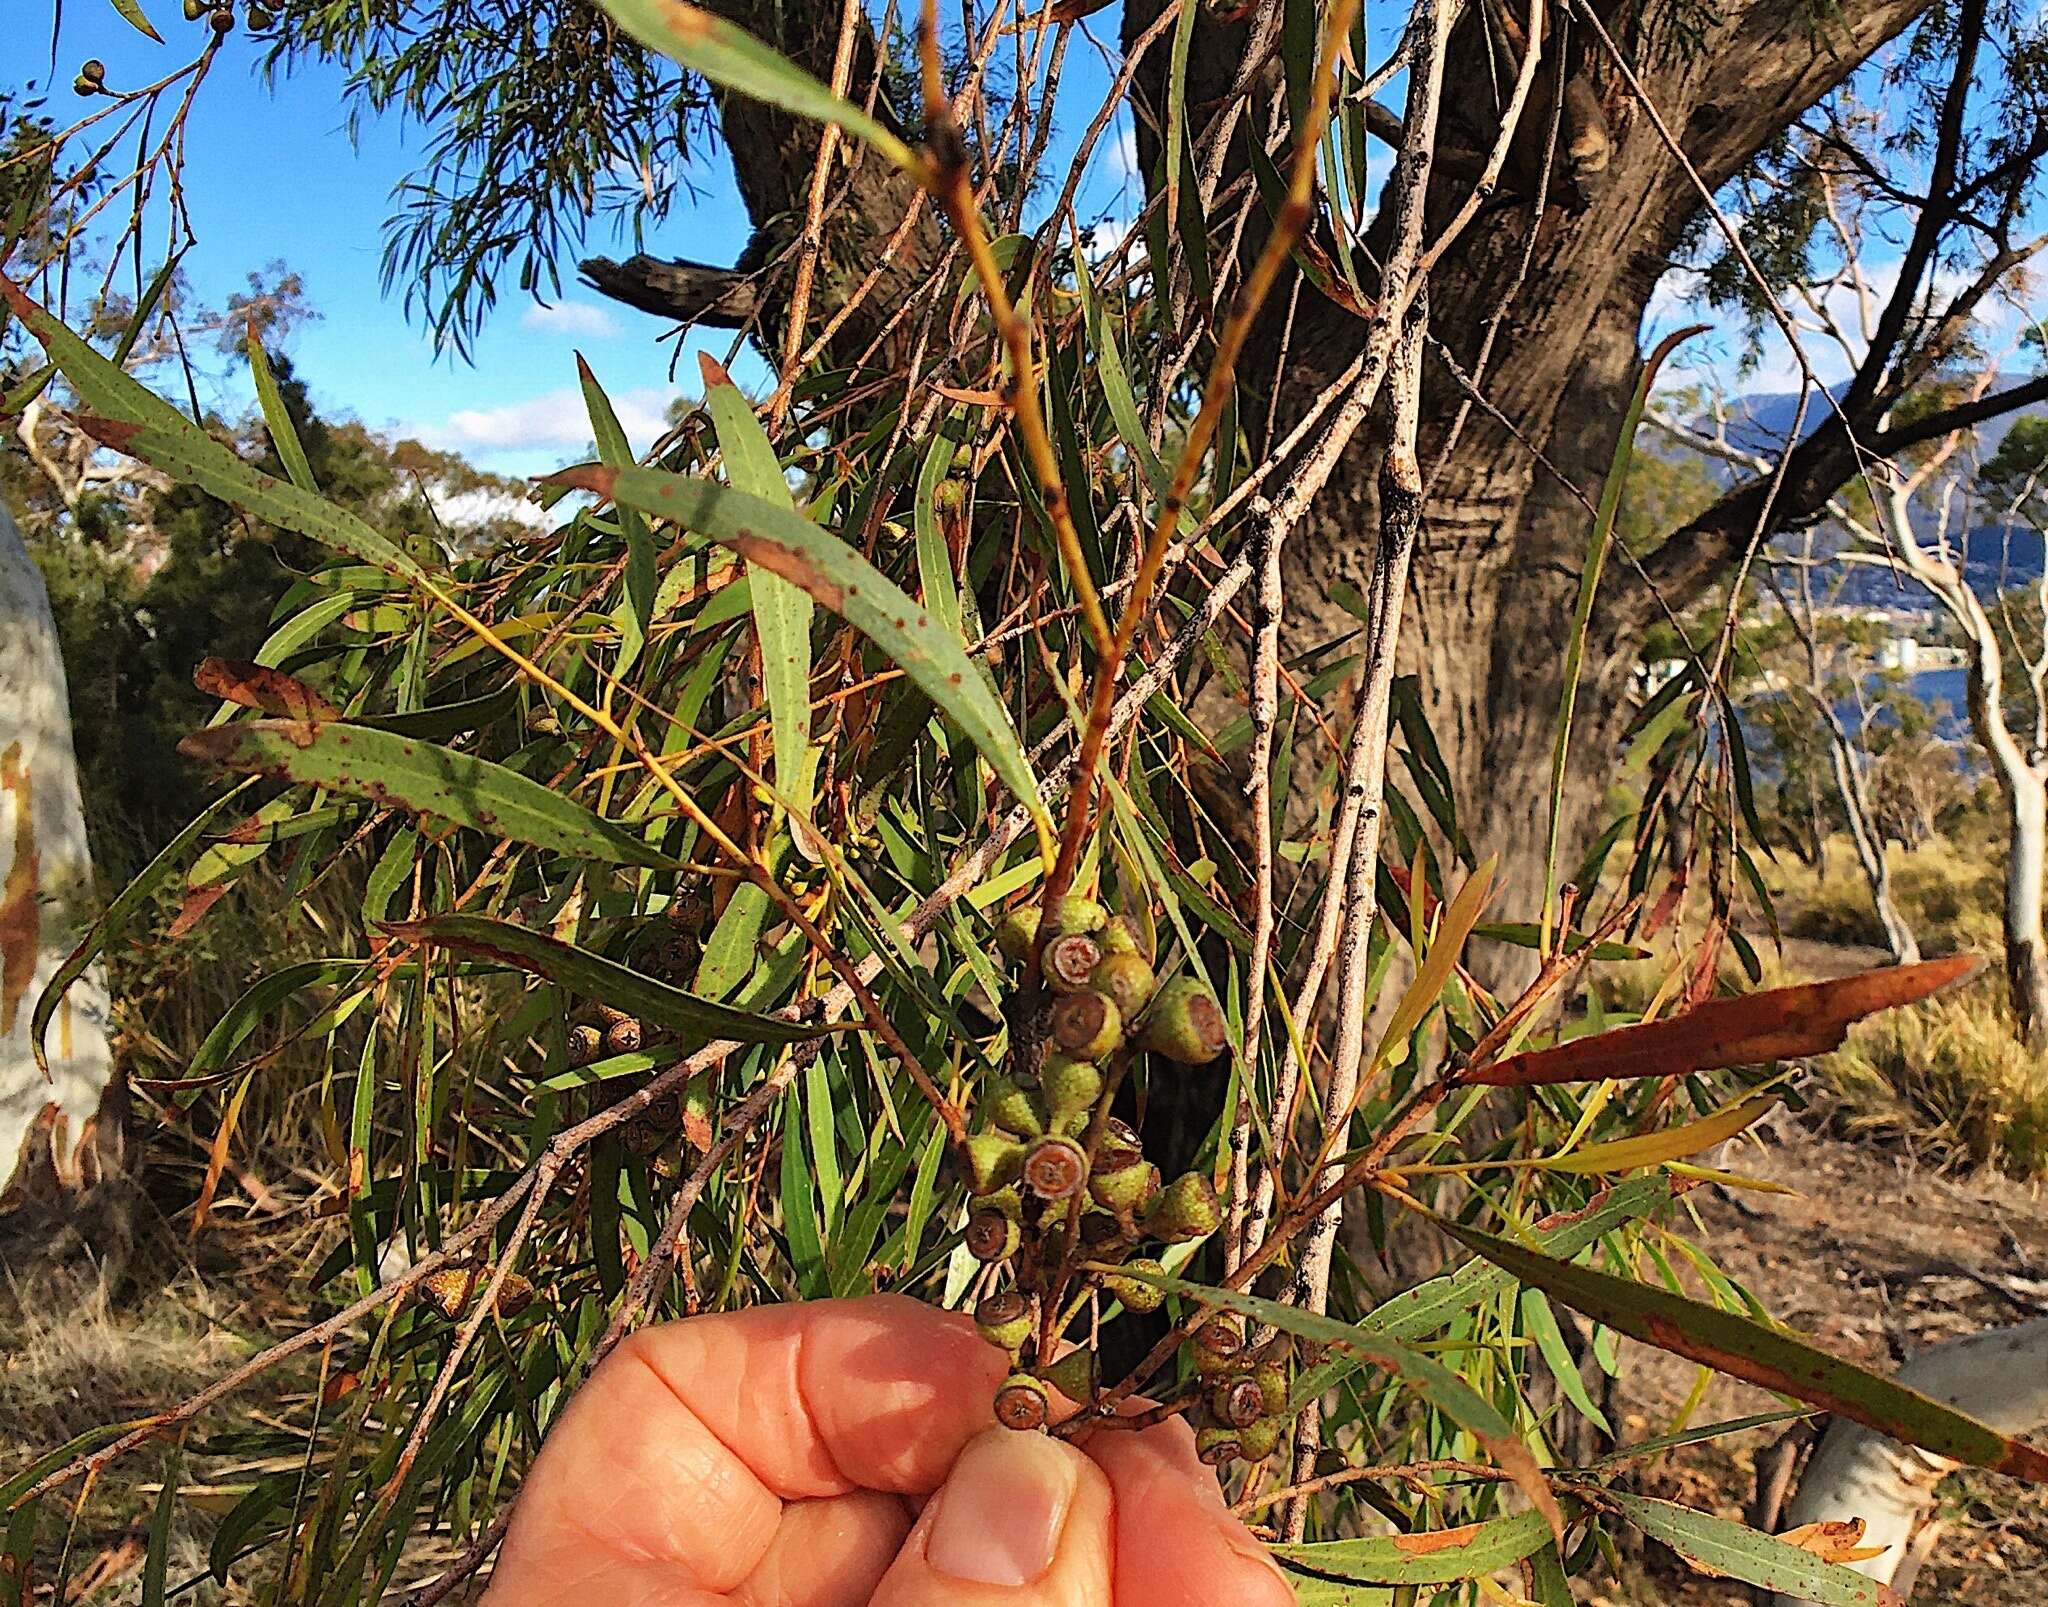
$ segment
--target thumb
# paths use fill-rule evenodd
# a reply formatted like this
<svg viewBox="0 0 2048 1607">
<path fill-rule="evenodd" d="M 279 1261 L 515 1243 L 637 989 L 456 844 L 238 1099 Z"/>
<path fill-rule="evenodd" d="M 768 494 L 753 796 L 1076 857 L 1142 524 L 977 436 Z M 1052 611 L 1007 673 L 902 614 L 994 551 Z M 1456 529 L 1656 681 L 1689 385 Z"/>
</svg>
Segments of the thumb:
<svg viewBox="0 0 2048 1607">
<path fill-rule="evenodd" d="M 970 1441 L 906 1540 L 894 1565 L 876 1588 L 870 1607 L 1103 1607 L 1111 1601 L 1111 1492 L 1105 1475 L 1088 1457 L 1048 1435 L 996 1428 Z"/>
</svg>

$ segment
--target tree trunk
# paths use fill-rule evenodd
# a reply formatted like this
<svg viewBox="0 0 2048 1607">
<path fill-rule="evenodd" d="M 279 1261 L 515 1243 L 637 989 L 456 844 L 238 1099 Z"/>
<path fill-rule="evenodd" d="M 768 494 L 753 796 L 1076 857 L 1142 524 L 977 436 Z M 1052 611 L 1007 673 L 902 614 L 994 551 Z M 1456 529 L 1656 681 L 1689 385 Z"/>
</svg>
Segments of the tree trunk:
<svg viewBox="0 0 2048 1607">
<path fill-rule="evenodd" d="M 1894 1581 L 1913 1533 L 1932 1500 L 1935 1484 L 1954 1465 L 1840 1418 L 1834 1421 L 1808 1465 L 1783 1520 L 1785 1528 L 1860 1517 L 1866 1525 L 1863 1544 L 1884 1547 L 1879 1555 L 1847 1565 L 1881 1583 Z M 2007 1434 L 2025 1434 L 2048 1421 L 2048 1319 L 1973 1335 L 1935 1345 L 1908 1363 L 1898 1374 L 1898 1382 L 1963 1411 Z M 1797 1597 L 1776 1595 L 1773 1607 L 1804 1607 Z"/>
<path fill-rule="evenodd" d="M 1893 898 L 1891 873 L 1883 839 L 1877 830 L 1863 778 L 1850 739 L 1834 710 L 1826 705 L 1824 689 L 1815 691 L 1828 729 L 1832 765 L 1860 867 L 1864 873 L 1891 959 L 1901 965 L 1919 962 L 1921 955 L 1916 937 Z"/>
<path fill-rule="evenodd" d="M 0 1211 L 50 1188 L 69 1189 L 94 1181 L 118 1135 L 97 1120 L 112 1073 L 108 995 L 102 967 L 95 965 L 73 984 L 50 1024 L 48 1078 L 34 1060 L 29 1038 L 35 1000 L 86 929 L 93 901 L 91 867 L 73 747 L 65 674 L 44 584 L 10 516 L 0 507 Z"/>
</svg>

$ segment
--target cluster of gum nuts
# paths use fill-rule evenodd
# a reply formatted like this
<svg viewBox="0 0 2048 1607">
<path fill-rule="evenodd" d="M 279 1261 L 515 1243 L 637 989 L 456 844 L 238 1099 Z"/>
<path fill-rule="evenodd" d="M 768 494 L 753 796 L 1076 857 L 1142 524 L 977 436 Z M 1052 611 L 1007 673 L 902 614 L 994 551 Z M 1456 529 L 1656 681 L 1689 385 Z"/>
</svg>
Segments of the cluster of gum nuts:
<svg viewBox="0 0 2048 1607">
<path fill-rule="evenodd" d="M 1090 1404 L 1099 1392 L 1095 1353 L 1079 1347 L 1057 1357 L 1034 1356 L 1041 1301 L 1060 1297 L 1062 1272 L 1075 1261 L 1115 1269 L 1083 1274 L 1100 1291 L 1140 1314 L 1158 1309 L 1165 1296 L 1149 1276 L 1165 1273 L 1157 1256 L 1135 1254 L 1148 1241 L 1173 1245 L 1215 1232 L 1222 1212 L 1211 1179 L 1193 1170 L 1165 1183 L 1132 1126 L 1112 1116 L 1096 1121 L 1108 1085 L 1102 1068 L 1131 1047 L 1186 1066 L 1208 1063 L 1228 1046 L 1226 1016 L 1208 985 L 1188 976 L 1158 982 L 1136 925 L 1087 898 L 1067 897 L 1040 942 L 1044 913 L 1037 905 L 1013 909 L 997 928 L 997 945 L 1014 966 L 1025 966 L 1036 951 L 1046 999 L 1042 1023 L 1045 1054 L 1036 1076 L 1014 1073 L 994 1079 L 978 1101 L 982 1127 L 966 1141 L 967 1184 L 974 1201 L 964 1240 L 977 1260 L 1008 1267 L 1011 1285 L 982 1299 L 974 1314 L 981 1335 L 1010 1354 L 1013 1370 L 996 1393 L 995 1414 L 1003 1426 L 1022 1431 L 1040 1429 L 1049 1418 L 1051 1389 L 1078 1403 Z M 1238 1319 L 1219 1315 L 1197 1330 L 1190 1343 L 1205 1393 L 1197 1447 L 1210 1465 L 1269 1455 L 1284 1431 L 1289 1383 L 1285 1355 L 1277 1349 L 1249 1353 Z M 1068 1231 L 1078 1221 L 1079 1242 L 1069 1255 Z"/>
</svg>

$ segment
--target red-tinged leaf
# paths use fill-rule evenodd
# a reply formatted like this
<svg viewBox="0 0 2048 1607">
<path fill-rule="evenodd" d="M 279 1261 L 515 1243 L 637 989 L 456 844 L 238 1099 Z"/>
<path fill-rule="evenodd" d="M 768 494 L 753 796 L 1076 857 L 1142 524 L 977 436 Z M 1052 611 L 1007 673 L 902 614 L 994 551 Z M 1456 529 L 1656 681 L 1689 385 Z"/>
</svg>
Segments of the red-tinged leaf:
<svg viewBox="0 0 2048 1607">
<path fill-rule="evenodd" d="M 1943 1403 L 1830 1354 L 1791 1333 L 1660 1288 L 1554 1258 L 1506 1240 L 1438 1217 L 1434 1219 L 1447 1233 L 1522 1282 L 1625 1335 L 1742 1380 L 1823 1409 L 1957 1462 L 2048 1484 L 2048 1453 L 2001 1433 Z"/>
<path fill-rule="evenodd" d="M 283 718 L 306 720 L 331 720 L 340 718 L 340 711 L 313 688 L 285 672 L 253 662 L 206 657 L 196 666 L 193 677 L 196 688 L 207 695 Z"/>
<path fill-rule="evenodd" d="M 1463 1073 L 1464 1083 L 1518 1087 L 1586 1080 L 1644 1078 L 1742 1066 L 1823 1053 L 1841 1045 L 1849 1026 L 1866 1015 L 1918 1001 L 1976 975 L 1983 963 L 1977 956 L 1959 955 L 1914 965 L 1880 969 L 1846 977 L 1709 1002 L 1671 1019 L 1629 1026 L 1546 1049 L 1524 1053 Z"/>
<path fill-rule="evenodd" d="M 188 889 L 182 898 L 179 910 L 166 932 L 167 941 L 175 941 L 185 936 L 195 928 L 218 900 L 226 894 L 232 884 L 225 879 L 201 887 Z"/>
</svg>

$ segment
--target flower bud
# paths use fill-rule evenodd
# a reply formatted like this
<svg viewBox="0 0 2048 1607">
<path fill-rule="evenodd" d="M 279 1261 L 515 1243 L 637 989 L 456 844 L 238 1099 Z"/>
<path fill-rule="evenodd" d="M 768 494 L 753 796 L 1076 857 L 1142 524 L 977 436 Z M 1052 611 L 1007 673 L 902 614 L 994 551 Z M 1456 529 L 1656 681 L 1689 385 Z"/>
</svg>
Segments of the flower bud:
<svg viewBox="0 0 2048 1607">
<path fill-rule="evenodd" d="M 1061 1054 L 1054 1054 L 1048 1058 L 1041 1075 L 1041 1084 L 1047 1109 L 1055 1121 L 1080 1113 L 1091 1113 L 1102 1092 L 1103 1082 L 1099 1069 L 1090 1061 L 1077 1059 Z"/>
<path fill-rule="evenodd" d="M 574 1067 L 588 1065 L 599 1057 L 603 1048 L 603 1036 L 596 1027 L 585 1024 L 578 1024 L 569 1028 L 566 1039 L 566 1050 L 569 1064 Z"/>
<path fill-rule="evenodd" d="M 1012 1290 L 991 1295 L 980 1302 L 974 1314 L 977 1331 L 984 1340 L 1008 1352 L 1014 1359 L 1032 1333 L 1031 1302 L 1022 1293 Z"/>
<path fill-rule="evenodd" d="M 1192 1171 L 1182 1175 L 1165 1187 L 1149 1210 L 1144 1223 L 1146 1232 L 1169 1243 L 1187 1242 L 1215 1232 L 1221 1221 L 1221 1209 L 1212 1184 L 1206 1175 Z"/>
<path fill-rule="evenodd" d="M 1210 1411 L 1217 1422 L 1242 1430 L 1266 1415 L 1264 1397 L 1258 1383 L 1249 1375 L 1239 1375 L 1218 1385 L 1209 1398 Z"/>
<path fill-rule="evenodd" d="M 1003 917 L 996 930 L 996 943 L 998 948 L 1012 963 L 1021 965 L 1028 959 L 1041 919 L 1041 911 L 1037 905 L 1022 905 L 1012 909 Z"/>
<path fill-rule="evenodd" d="M 1102 958 L 1101 950 L 1089 935 L 1078 933 L 1068 933 L 1049 938 L 1042 951 L 1041 969 L 1045 982 L 1057 993 L 1073 993 L 1089 986 L 1091 977 Z"/>
<path fill-rule="evenodd" d="M 1011 1374 L 997 1391 L 994 1401 L 994 1413 L 1001 1426 L 1016 1431 L 1030 1431 L 1043 1427 L 1050 1411 L 1046 1385 L 1038 1379 L 1022 1373 Z"/>
<path fill-rule="evenodd" d="M 1097 1359 L 1093 1350 L 1078 1348 L 1069 1352 L 1051 1365 L 1040 1370 L 1042 1378 L 1069 1400 L 1081 1405 L 1091 1405 L 1097 1396 L 1099 1385 Z"/>
<path fill-rule="evenodd" d="M 1140 1273 L 1158 1275 L 1165 1272 L 1163 1264 L 1155 1258 L 1135 1258 L 1125 1263 L 1118 1272 L 1104 1275 L 1101 1282 L 1102 1289 L 1130 1310 L 1142 1314 L 1157 1310 L 1166 1298 L 1163 1290 L 1130 1274 Z"/>
<path fill-rule="evenodd" d="M 1237 1459 L 1242 1452 L 1238 1430 L 1220 1425 L 1211 1425 L 1198 1429 L 1196 1437 L 1197 1454 L 1203 1464 L 1212 1467 L 1221 1467 Z"/>
<path fill-rule="evenodd" d="M 1084 1185 L 1089 1174 L 1086 1154 L 1073 1140 L 1065 1137 L 1047 1137 L 1032 1146 L 1022 1163 L 1022 1176 L 1025 1186 L 1042 1199 L 1056 1201 L 1068 1199 Z"/>
<path fill-rule="evenodd" d="M 1287 1418 L 1269 1415 L 1239 1430 L 1240 1454 L 1246 1461 L 1255 1462 L 1265 1461 L 1277 1449 L 1290 1422 Z"/>
<path fill-rule="evenodd" d="M 1204 1378 L 1218 1378 L 1237 1367 L 1244 1345 L 1242 1328 L 1238 1318 L 1229 1315 L 1220 1315 L 1211 1318 L 1195 1331 L 1190 1341 L 1196 1372 Z"/>
<path fill-rule="evenodd" d="M 965 1160 L 969 1192 L 978 1196 L 988 1195 L 1016 1180 L 1019 1175 L 1024 1157 L 1024 1145 L 1001 1131 L 987 1130 L 970 1136 L 967 1141 Z"/>
<path fill-rule="evenodd" d="M 1143 1024 L 1139 1040 L 1145 1048 L 1179 1062 L 1191 1065 L 1206 1064 L 1223 1051 L 1228 1043 L 1227 1025 L 1221 1006 L 1207 985 L 1192 977 L 1174 977 L 1158 989 Z"/>
<path fill-rule="evenodd" d="M 1137 953 L 1108 953 L 1103 956 L 1089 978 L 1089 986 L 1109 996 L 1116 1004 L 1122 1017 L 1128 1020 L 1136 1019 L 1152 998 L 1156 983 L 1154 972 L 1148 962 Z"/>
<path fill-rule="evenodd" d="M 1038 1138 L 1046 1131 L 1045 1102 L 1033 1092 L 1026 1089 L 1013 1077 L 1001 1076 L 992 1081 L 983 1092 L 980 1108 L 992 1126 L 1022 1138 Z"/>
<path fill-rule="evenodd" d="M 1113 1001 L 1103 994 L 1091 990 L 1062 995 L 1053 1006 L 1050 1019 L 1052 1037 L 1061 1050 L 1076 1059 L 1099 1060 L 1116 1050 L 1123 1041 L 1121 1017 Z"/>
<path fill-rule="evenodd" d="M 964 1236 L 964 1241 L 971 1255 L 981 1262 L 991 1264 L 1007 1260 L 1016 1253 L 1021 1243 L 1021 1228 L 1016 1218 L 996 1208 L 984 1206 L 971 1214 Z"/>
</svg>

